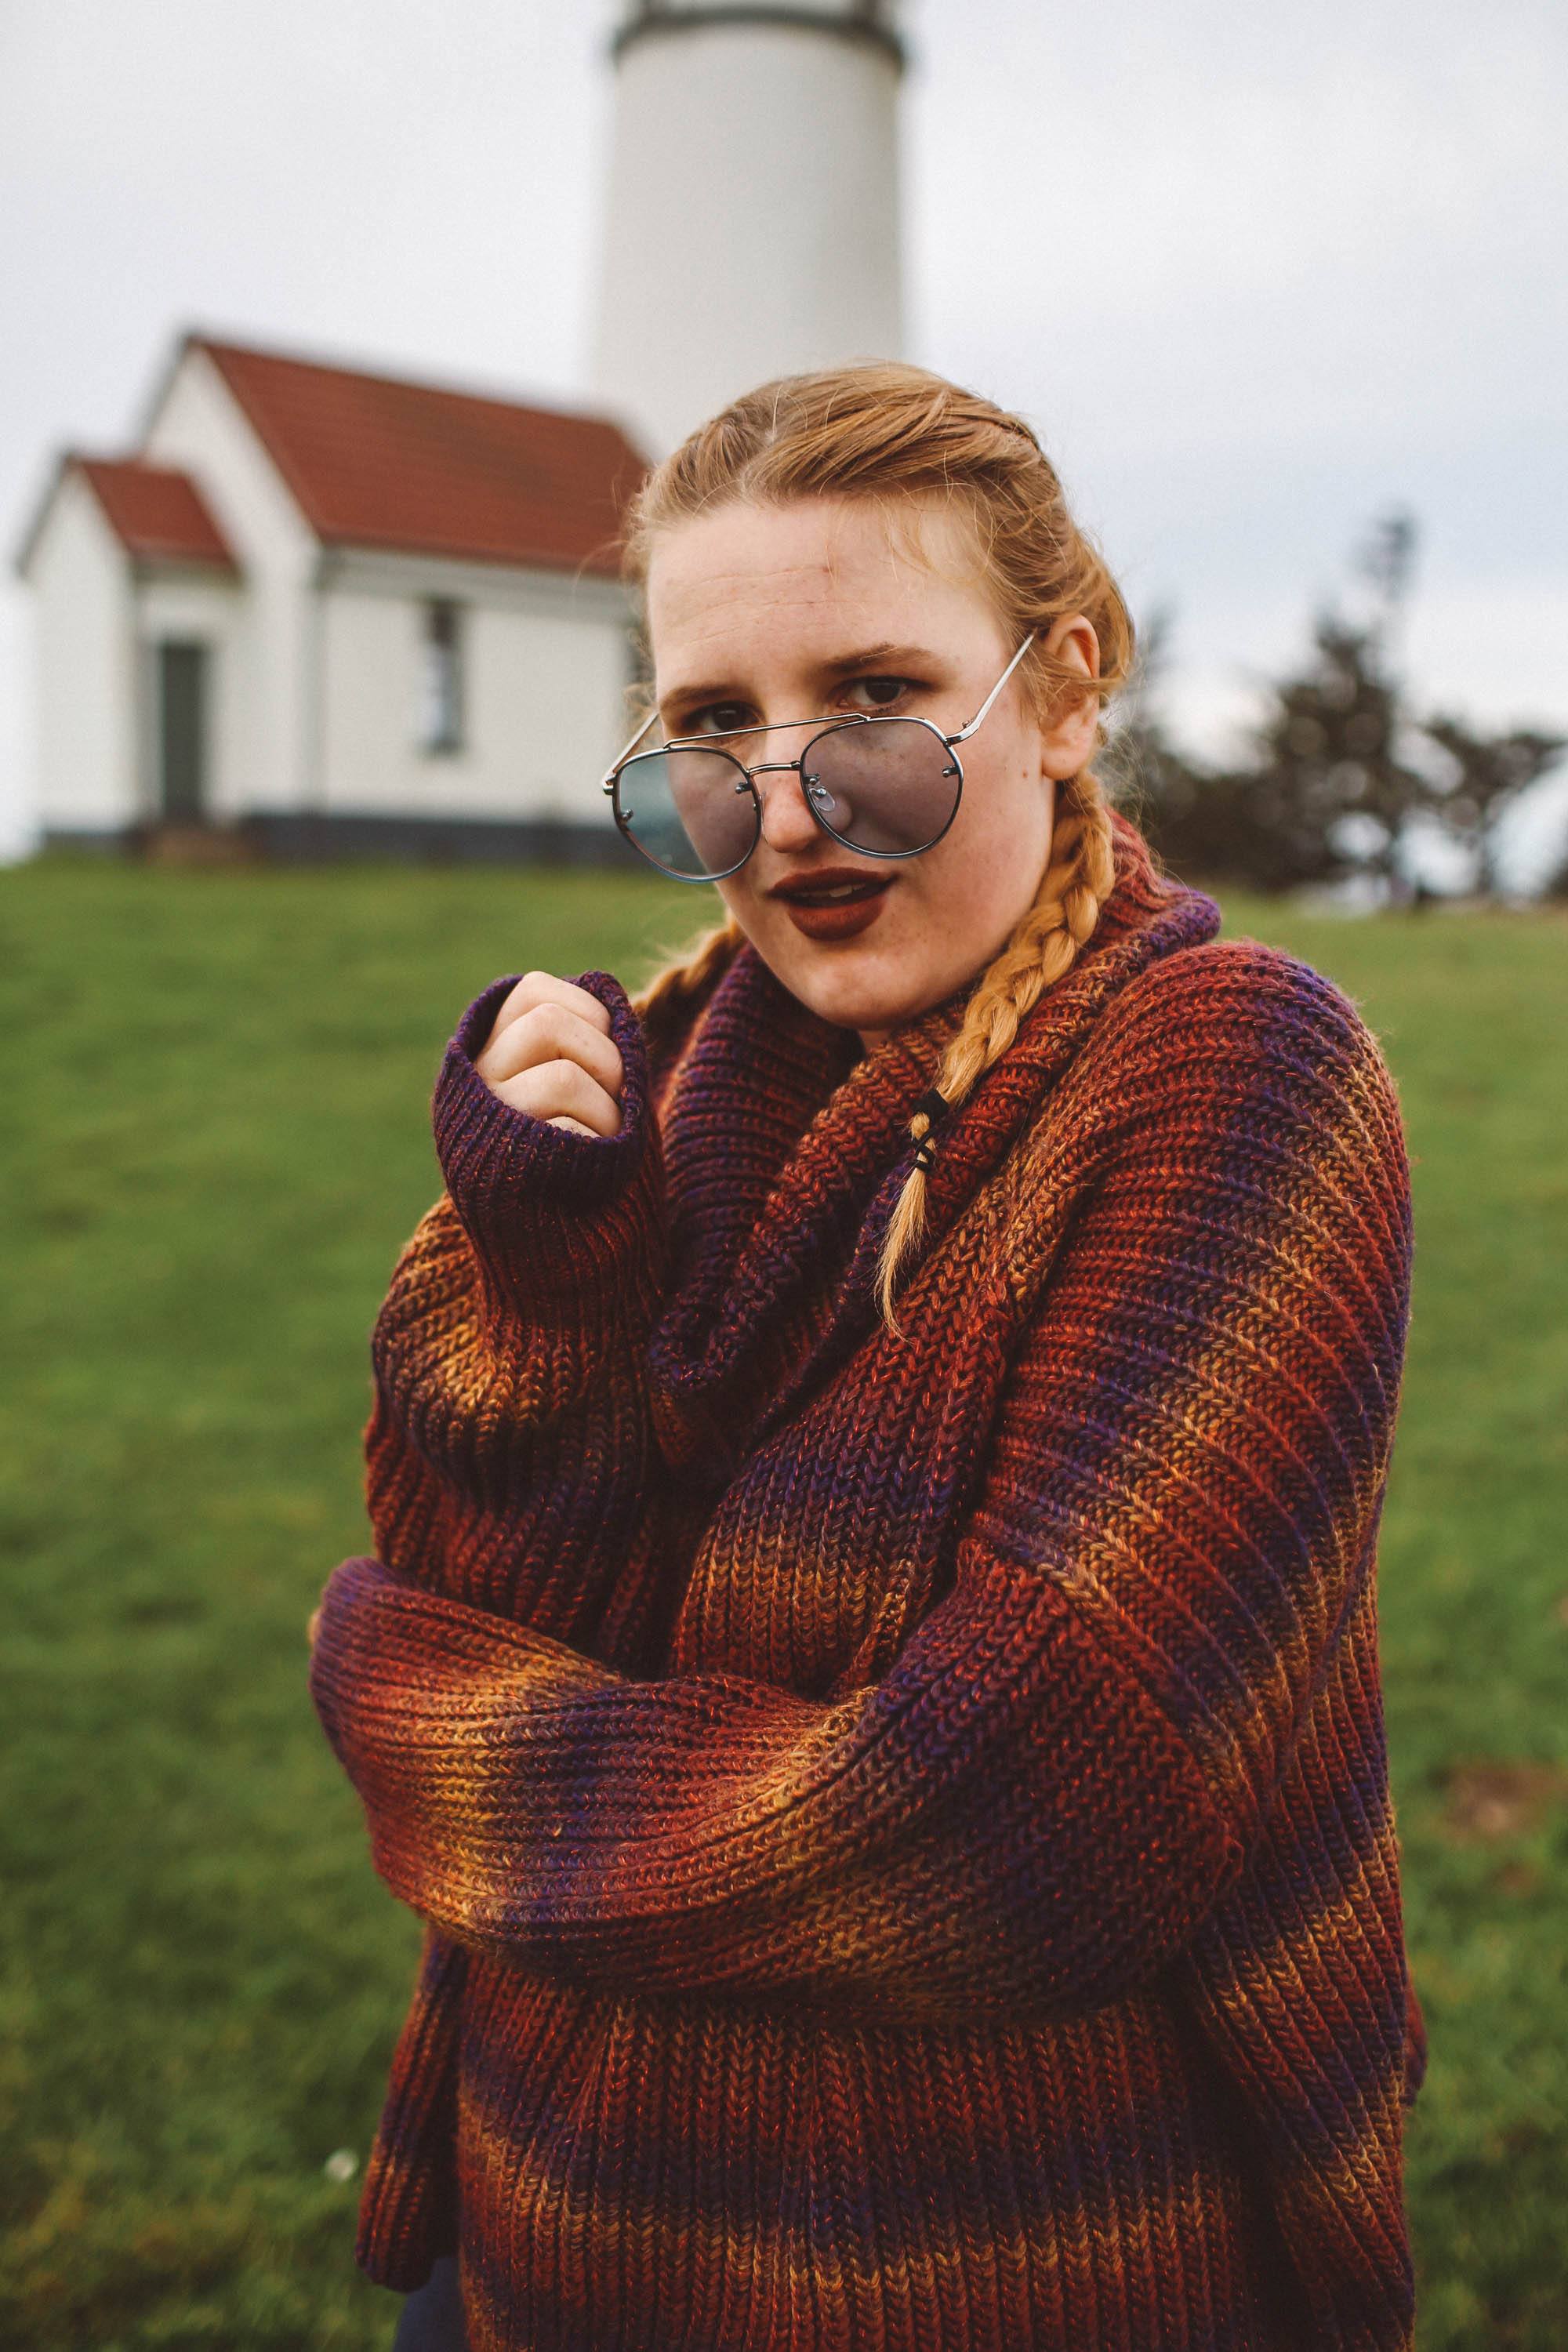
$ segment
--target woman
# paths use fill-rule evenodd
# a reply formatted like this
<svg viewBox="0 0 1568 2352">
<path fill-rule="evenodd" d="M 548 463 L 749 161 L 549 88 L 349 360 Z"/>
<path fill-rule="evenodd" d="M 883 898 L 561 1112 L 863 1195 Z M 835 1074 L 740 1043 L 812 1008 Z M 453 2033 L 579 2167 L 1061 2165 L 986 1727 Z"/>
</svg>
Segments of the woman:
<svg viewBox="0 0 1568 2352">
<path fill-rule="evenodd" d="M 1129 617 L 1026 425 L 923 371 L 878 366 L 785 380 L 737 402 L 650 477 L 632 532 L 668 754 L 630 752 L 614 778 L 619 822 L 667 869 L 715 877 L 728 919 L 634 1000 L 608 972 L 499 979 L 464 1014 L 437 1078 L 434 1125 L 447 1190 L 404 1252 L 376 1328 L 367 1497 L 379 1555 L 338 1568 L 321 1610 L 311 1688 L 391 1888 L 427 1922 L 426 1955 L 365 2188 L 358 2256 L 371 2277 L 406 2292 L 457 2272 L 475 2352 L 1016 2351 L 1407 2347 L 1412 2325 L 1400 2136 L 1422 2049 L 1405 1966 L 1377 1677 L 1374 1553 L 1401 1384 L 1412 1247 L 1407 1161 L 1396 1095 L 1375 1040 L 1345 994 L 1300 961 L 1247 939 L 1221 943 L 1218 905 L 1164 876 L 1093 779 L 1101 701 L 1128 674 Z"/>
</svg>

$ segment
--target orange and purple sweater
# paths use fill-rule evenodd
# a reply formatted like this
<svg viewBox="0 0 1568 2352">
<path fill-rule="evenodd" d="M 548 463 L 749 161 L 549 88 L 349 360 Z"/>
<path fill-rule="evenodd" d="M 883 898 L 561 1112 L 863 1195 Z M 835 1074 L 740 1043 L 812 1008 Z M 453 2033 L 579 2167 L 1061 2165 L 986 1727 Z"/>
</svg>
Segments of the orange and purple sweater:
<svg viewBox="0 0 1568 2352">
<path fill-rule="evenodd" d="M 1400 2147 L 1424 2046 L 1406 1969 L 1379 1684 L 1374 1559 L 1402 1379 L 1413 1251 L 1408 1162 L 1395 1089 L 1373 1036 L 1347 996 L 1303 962 L 1247 939 L 1221 942 L 1215 901 L 1158 873 L 1136 829 L 1115 817 L 1116 886 L 1088 946 L 940 1133 L 923 1240 L 900 1280 L 899 1339 L 876 1311 L 877 1252 L 914 1150 L 906 1126 L 963 1014 L 966 988 L 869 1052 L 789 994 L 748 943 L 678 1020 L 643 1024 L 608 972 L 579 977 L 607 1008 L 626 1072 L 620 1131 L 580 1136 L 501 1104 L 473 1067 L 510 978 L 468 1008 L 440 1068 L 433 1115 L 446 1190 L 403 1252 L 375 1328 L 367 1492 L 376 1556 L 346 1560 L 329 1580 L 310 1674 L 319 1716 L 365 1808 L 375 1866 L 427 1931 L 362 2205 L 358 2259 L 373 2279 L 408 2289 L 456 2250 L 475 2352 L 1399 2352 L 1413 2337 Z"/>
</svg>

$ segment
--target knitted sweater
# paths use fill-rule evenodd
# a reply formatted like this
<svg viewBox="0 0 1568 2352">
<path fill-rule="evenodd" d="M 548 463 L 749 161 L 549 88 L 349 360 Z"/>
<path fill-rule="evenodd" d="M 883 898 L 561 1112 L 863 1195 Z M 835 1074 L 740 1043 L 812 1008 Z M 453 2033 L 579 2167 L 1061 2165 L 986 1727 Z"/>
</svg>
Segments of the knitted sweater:
<svg viewBox="0 0 1568 2352">
<path fill-rule="evenodd" d="M 967 987 L 864 1055 L 742 947 L 699 1006 L 646 1029 L 611 974 L 586 971 L 625 1061 L 622 1126 L 584 1137 L 502 1105 L 473 1067 L 510 979 L 478 997 L 445 1055 L 433 1110 L 446 1191 L 402 1253 L 374 1333 L 367 1493 L 377 1556 L 344 1561 L 328 1582 L 310 1678 L 323 1727 L 362 1799 L 381 1876 L 427 1923 L 424 1959 L 364 2189 L 358 2258 L 373 2279 L 407 2289 L 458 2247 L 475 2352 L 1392 2352 L 1412 2341 L 1400 2138 L 1424 2044 L 1405 1966 L 1376 1658 L 1375 1551 L 1402 1373 L 1413 1247 L 1407 1159 L 1394 1082 L 1353 1003 L 1307 964 L 1247 939 L 1221 942 L 1215 900 L 1157 874 L 1137 831 L 1114 818 L 1116 886 L 1089 945 L 941 1132 L 921 1248 L 905 1264 L 895 1339 L 873 1298 L 878 1248 L 913 1152 L 905 1127 L 962 1018 Z"/>
</svg>

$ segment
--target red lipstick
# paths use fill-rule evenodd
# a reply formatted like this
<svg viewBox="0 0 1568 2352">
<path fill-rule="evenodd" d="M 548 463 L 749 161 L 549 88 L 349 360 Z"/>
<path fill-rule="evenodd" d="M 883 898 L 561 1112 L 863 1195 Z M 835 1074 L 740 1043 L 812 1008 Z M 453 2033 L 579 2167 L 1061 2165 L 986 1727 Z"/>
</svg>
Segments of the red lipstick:
<svg viewBox="0 0 1568 2352">
<path fill-rule="evenodd" d="M 858 938 L 873 925 L 894 882 L 890 875 L 876 875 L 852 866 L 824 866 L 812 873 L 789 875 L 768 892 L 772 898 L 780 898 L 795 929 L 819 941 Z"/>
</svg>

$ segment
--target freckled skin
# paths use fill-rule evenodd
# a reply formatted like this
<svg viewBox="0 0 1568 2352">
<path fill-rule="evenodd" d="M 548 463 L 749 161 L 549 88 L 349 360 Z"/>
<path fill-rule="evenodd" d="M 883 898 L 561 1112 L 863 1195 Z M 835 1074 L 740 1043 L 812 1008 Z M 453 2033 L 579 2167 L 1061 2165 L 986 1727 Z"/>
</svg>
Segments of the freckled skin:
<svg viewBox="0 0 1568 2352">
<path fill-rule="evenodd" d="M 752 756 L 789 760 L 805 747 L 812 719 L 844 710 L 885 709 L 929 719 L 949 734 L 970 721 L 1017 647 L 994 608 L 968 528 L 951 511 L 921 502 L 918 545 L 892 533 L 875 503 L 804 498 L 771 507 L 732 502 L 661 530 L 651 551 L 647 598 L 658 697 L 671 730 L 691 728 L 682 697 L 694 687 L 721 688 L 726 725 L 808 722 L 770 738 Z M 1092 752 L 1099 709 L 1092 696 L 1062 706 L 1044 727 L 1016 674 L 974 738 L 959 749 L 965 782 L 954 823 L 931 851 L 897 862 L 861 858 L 816 824 L 795 774 L 759 776 L 763 834 L 745 867 L 715 886 L 732 916 L 781 982 L 824 1019 L 857 1031 L 868 1051 L 986 966 L 1032 901 L 1050 855 L 1057 783 L 1076 774 Z M 858 938 L 831 942 L 808 940 L 768 890 L 785 876 L 829 866 L 854 866 L 892 883 L 877 920 Z M 911 689 L 895 704 L 873 699 L 833 667 L 847 654 L 881 645 L 920 650 L 921 663 L 889 656 L 860 676 L 911 678 Z M 1099 669 L 1096 634 L 1083 615 L 1066 614 L 1051 627 L 1043 646 L 1089 677 Z"/>
<path fill-rule="evenodd" d="M 797 757 L 823 718 L 856 710 L 917 714 L 952 734 L 974 718 L 1018 646 L 1000 615 L 971 531 L 952 509 L 910 499 L 894 531 L 870 502 L 811 499 L 763 507 L 735 501 L 661 530 L 652 548 L 647 593 L 658 698 L 670 732 L 715 732 L 780 723 L 783 730 L 747 751 L 753 760 Z M 955 820 L 931 849 L 907 860 L 864 858 L 817 826 L 794 773 L 760 775 L 763 835 L 746 866 L 716 886 L 726 906 L 782 984 L 825 1020 L 857 1032 L 868 1052 L 985 968 L 1033 900 L 1050 856 L 1058 783 L 1076 774 L 1093 751 L 1098 699 L 1068 693 L 1044 726 L 1019 675 L 1014 675 L 975 736 L 960 749 L 964 784 Z M 617 1132 L 622 1072 L 603 1005 L 575 984 L 538 970 L 522 976 L 501 1007 L 475 1066 L 492 1090 L 515 1108 L 583 1134 Z M 781 878 L 844 866 L 889 883 L 875 920 L 858 937 L 811 940 L 769 891 Z M 1099 668 L 1096 632 L 1082 614 L 1062 615 L 1044 635 L 1042 648 L 1089 680 Z"/>
</svg>

